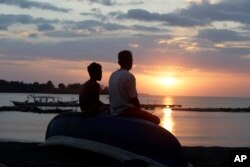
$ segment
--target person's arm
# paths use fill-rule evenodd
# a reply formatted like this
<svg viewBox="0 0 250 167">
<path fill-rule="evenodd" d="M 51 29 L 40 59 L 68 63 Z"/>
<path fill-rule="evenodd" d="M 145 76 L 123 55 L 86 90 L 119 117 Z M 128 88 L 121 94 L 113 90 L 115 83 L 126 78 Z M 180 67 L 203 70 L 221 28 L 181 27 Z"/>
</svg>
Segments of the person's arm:
<svg viewBox="0 0 250 167">
<path fill-rule="evenodd" d="M 139 101 L 137 92 L 136 87 L 136 80 L 135 78 L 131 73 L 127 82 L 127 89 L 129 93 L 130 99 L 130 101 L 136 108 L 140 108 L 140 103 Z"/>
</svg>

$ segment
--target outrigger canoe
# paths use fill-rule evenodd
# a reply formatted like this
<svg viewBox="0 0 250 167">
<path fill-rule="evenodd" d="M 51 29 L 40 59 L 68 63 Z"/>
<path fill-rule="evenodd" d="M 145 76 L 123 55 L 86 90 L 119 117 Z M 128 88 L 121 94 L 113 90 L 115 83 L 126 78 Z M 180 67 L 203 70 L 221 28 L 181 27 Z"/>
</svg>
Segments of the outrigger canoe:
<svg viewBox="0 0 250 167">
<path fill-rule="evenodd" d="M 106 114 L 87 115 L 83 113 L 75 112 L 69 112 L 57 115 L 56 117 L 52 119 L 47 128 L 45 145 L 64 145 L 87 150 L 106 155 L 119 160 L 125 163 L 129 161 L 137 160 L 144 163 L 144 166 L 153 167 L 185 167 L 189 165 L 186 160 L 182 151 L 181 145 L 175 136 L 165 129 L 157 125 L 147 121 L 135 118 L 131 118 L 117 117 Z"/>
<path fill-rule="evenodd" d="M 27 98 L 27 100 L 22 102 L 18 101 L 11 101 L 15 106 L 28 107 L 75 107 L 79 106 L 78 100 L 64 101 L 63 102 L 61 97 L 47 96 L 42 96 L 28 95 Z"/>
</svg>

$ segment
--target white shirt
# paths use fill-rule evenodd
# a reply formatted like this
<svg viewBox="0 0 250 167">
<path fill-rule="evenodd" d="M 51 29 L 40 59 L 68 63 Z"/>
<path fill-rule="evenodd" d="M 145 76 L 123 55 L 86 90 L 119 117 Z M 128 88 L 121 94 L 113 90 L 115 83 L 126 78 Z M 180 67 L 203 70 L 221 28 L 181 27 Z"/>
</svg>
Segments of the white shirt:
<svg viewBox="0 0 250 167">
<path fill-rule="evenodd" d="M 135 107 L 130 101 L 130 99 L 138 96 L 136 89 L 136 80 L 133 74 L 128 71 L 124 69 L 120 69 L 112 73 L 109 80 L 109 97 L 111 112 L 112 115 L 117 115 L 119 114 L 126 109 Z"/>
</svg>

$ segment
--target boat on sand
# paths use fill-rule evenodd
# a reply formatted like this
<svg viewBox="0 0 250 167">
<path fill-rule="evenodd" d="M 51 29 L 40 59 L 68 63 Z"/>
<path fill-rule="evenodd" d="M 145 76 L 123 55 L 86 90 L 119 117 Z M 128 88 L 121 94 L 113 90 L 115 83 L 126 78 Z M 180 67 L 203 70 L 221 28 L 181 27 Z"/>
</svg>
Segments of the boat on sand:
<svg viewBox="0 0 250 167">
<path fill-rule="evenodd" d="M 181 145 L 175 136 L 165 129 L 157 125 L 147 121 L 135 118 L 116 117 L 108 114 L 98 114 L 92 115 L 76 112 L 66 112 L 58 115 L 52 119 L 47 128 L 46 135 L 46 142 L 42 145 L 62 145 L 87 150 L 106 155 L 119 160 L 125 164 L 127 163 L 138 164 L 134 166 L 167 167 L 185 167 L 189 165 L 186 160 L 183 154 Z"/>
</svg>

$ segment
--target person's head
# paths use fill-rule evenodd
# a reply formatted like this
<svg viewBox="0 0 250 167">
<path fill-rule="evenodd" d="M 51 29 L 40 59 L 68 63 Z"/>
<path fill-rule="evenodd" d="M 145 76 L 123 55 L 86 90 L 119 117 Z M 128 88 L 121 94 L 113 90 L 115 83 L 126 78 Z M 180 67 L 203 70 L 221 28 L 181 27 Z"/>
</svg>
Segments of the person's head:
<svg viewBox="0 0 250 167">
<path fill-rule="evenodd" d="M 91 79 L 100 81 L 102 78 L 102 68 L 100 64 L 94 62 L 92 63 L 87 67 L 89 75 Z"/>
<path fill-rule="evenodd" d="M 124 51 L 120 51 L 118 55 L 118 63 L 121 67 L 121 69 L 131 70 L 130 69 L 132 68 L 133 62 L 133 57 L 131 51 L 127 50 L 122 50 Z"/>
</svg>

